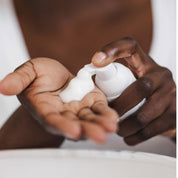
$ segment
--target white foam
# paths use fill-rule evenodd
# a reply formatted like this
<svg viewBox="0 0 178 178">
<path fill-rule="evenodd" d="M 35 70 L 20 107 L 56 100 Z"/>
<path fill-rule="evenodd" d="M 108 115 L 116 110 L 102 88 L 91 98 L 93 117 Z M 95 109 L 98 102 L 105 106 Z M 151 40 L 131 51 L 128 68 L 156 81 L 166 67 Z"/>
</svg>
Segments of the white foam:
<svg viewBox="0 0 178 178">
<path fill-rule="evenodd" d="M 78 73 L 76 77 L 70 81 L 70 82 L 66 89 L 59 94 L 59 95 L 64 103 L 66 103 L 70 102 L 74 100 L 79 101 L 83 99 L 83 97 L 93 90 L 95 87 L 95 86 L 91 77 L 92 77 L 92 72 L 87 71 L 85 68 L 82 68 Z"/>
</svg>

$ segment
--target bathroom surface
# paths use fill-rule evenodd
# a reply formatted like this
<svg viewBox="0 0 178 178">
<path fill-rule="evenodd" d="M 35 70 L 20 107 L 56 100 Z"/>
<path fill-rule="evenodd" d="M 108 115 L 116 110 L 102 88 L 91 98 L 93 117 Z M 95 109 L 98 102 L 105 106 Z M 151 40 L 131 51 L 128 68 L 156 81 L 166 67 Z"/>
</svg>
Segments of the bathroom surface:
<svg viewBox="0 0 178 178">
<path fill-rule="evenodd" d="M 11 178 L 9 177 L 18 178 L 48 178 L 50 177 L 55 178 L 59 177 L 66 178 L 80 178 L 78 177 L 87 178 L 119 178 L 117 177 L 126 178 L 176 178 L 176 162 L 175 158 L 174 158 L 152 154 L 137 152 L 133 152 L 123 151 L 119 152 L 109 151 L 98 151 L 76 150 L 78 151 L 70 150 L 44 149 L 42 150 L 30 150 L 8 151 L 2 151 L 0 154 L 0 170 L 2 178 Z"/>
</svg>

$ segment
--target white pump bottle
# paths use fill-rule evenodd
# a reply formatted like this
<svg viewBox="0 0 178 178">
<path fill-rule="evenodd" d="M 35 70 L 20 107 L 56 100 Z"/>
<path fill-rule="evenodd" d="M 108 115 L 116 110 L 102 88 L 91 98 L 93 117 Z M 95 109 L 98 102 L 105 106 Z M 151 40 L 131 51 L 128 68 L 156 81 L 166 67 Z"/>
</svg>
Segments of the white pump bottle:
<svg viewBox="0 0 178 178">
<path fill-rule="evenodd" d="M 136 81 L 136 79 L 133 74 L 128 68 L 123 65 L 119 63 L 111 63 L 110 65 L 106 66 L 105 70 L 100 70 L 96 71 L 96 75 L 95 82 L 98 87 L 99 88 L 104 92 L 108 101 L 109 102 L 110 102 L 119 97 L 124 90 L 130 85 L 134 82 Z M 144 104 L 145 100 L 144 98 L 141 102 L 125 113 L 120 119 L 121 120 L 127 117 L 133 113 L 137 110 Z"/>
<path fill-rule="evenodd" d="M 109 102 L 115 99 L 120 96 L 120 95 L 129 85 L 133 83 L 136 79 L 132 73 L 128 68 L 123 65 L 119 63 L 112 63 L 104 67 L 100 67 L 100 68 L 96 67 L 92 64 L 85 65 L 78 73 L 76 77 L 72 79 L 68 86 L 64 91 L 60 93 L 60 96 L 63 101 L 63 102 L 67 103 L 74 100 L 80 100 L 87 94 L 94 89 L 94 84 L 92 79 L 92 75 L 96 74 L 95 81 L 97 87 L 101 89 L 106 96 L 106 97 L 108 101 Z M 123 119 L 137 110 L 145 101 L 145 99 L 138 104 L 123 115 L 120 119 Z"/>
</svg>

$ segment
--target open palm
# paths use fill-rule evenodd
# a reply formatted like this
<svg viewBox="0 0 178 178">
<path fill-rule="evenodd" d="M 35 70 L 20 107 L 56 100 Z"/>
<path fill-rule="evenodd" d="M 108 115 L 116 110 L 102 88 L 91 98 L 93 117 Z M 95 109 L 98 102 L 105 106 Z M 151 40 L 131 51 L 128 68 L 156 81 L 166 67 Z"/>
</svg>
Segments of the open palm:
<svg viewBox="0 0 178 178">
<path fill-rule="evenodd" d="M 12 73 L 7 76 L 4 80 L 0 82 L 0 92 L 7 95 L 18 95 L 18 97 L 21 102 L 40 123 L 50 132 L 56 134 L 63 135 L 69 138 L 74 139 L 79 139 L 82 137 L 86 137 L 93 140 L 97 142 L 104 142 L 106 139 L 106 134 L 117 131 L 117 120 L 118 116 L 114 110 L 108 107 L 106 99 L 103 93 L 97 88 L 96 88 L 82 99 L 81 101 L 73 101 L 69 103 L 63 103 L 58 94 L 67 86 L 70 81 L 74 76 L 61 64 L 54 60 L 46 58 L 37 58 L 29 61 L 18 68 Z"/>
</svg>

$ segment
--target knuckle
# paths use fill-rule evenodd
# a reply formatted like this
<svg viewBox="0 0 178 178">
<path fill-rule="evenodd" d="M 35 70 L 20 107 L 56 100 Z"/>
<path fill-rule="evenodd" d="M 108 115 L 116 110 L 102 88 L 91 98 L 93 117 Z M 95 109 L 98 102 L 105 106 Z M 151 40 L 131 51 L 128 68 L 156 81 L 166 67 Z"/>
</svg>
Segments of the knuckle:
<svg viewBox="0 0 178 178">
<path fill-rule="evenodd" d="M 153 86 L 153 82 L 150 78 L 146 77 L 143 77 L 139 79 L 138 80 L 137 86 L 138 90 L 142 90 L 140 91 L 142 92 L 150 94 L 152 92 Z"/>
<path fill-rule="evenodd" d="M 158 100 L 157 101 L 157 102 L 152 103 L 151 107 L 150 105 L 150 110 L 152 110 L 152 113 L 156 113 L 155 114 L 159 112 L 157 111 L 161 111 L 160 110 L 163 106 L 163 104 L 161 100 L 162 99 Z M 154 119 L 156 118 L 151 118 Z"/>
<path fill-rule="evenodd" d="M 133 44 L 136 45 L 137 45 L 137 41 L 133 38 L 128 36 L 123 38 L 120 40 L 128 41 Z"/>
<path fill-rule="evenodd" d="M 134 53 L 138 47 L 138 43 L 134 38 L 130 37 L 124 37 L 122 40 L 127 42 L 131 47 L 132 51 L 132 53 Z"/>
<path fill-rule="evenodd" d="M 27 83 L 31 83 L 35 77 L 36 76 L 36 72 L 34 70 L 34 66 L 32 62 L 30 61 L 29 61 L 25 63 L 19 67 L 14 70 L 16 71 L 14 71 L 17 75 L 22 76 L 24 77 L 21 77 L 23 88 L 25 88 L 26 84 Z"/>
<path fill-rule="evenodd" d="M 163 75 L 164 78 L 168 79 L 172 79 L 172 72 L 168 69 L 163 67 L 162 69 Z"/>
<path fill-rule="evenodd" d="M 169 80 L 171 81 L 165 82 L 164 87 L 167 88 L 167 93 L 169 97 L 169 100 L 172 102 L 170 103 L 175 103 L 176 95 L 176 85 L 174 81 L 173 80 Z"/>
<path fill-rule="evenodd" d="M 134 53 L 136 50 L 138 46 L 138 43 L 134 38 L 130 37 L 125 37 L 119 40 L 115 41 L 114 41 L 104 46 L 101 50 L 102 51 L 106 53 L 110 56 L 118 56 L 120 54 L 121 50 L 118 50 L 118 46 L 123 44 L 127 44 L 129 50 L 130 49 L 131 49 L 131 53 Z"/>
<path fill-rule="evenodd" d="M 14 72 L 25 71 L 27 71 L 32 68 L 32 63 L 29 61 L 26 62 L 15 69 Z M 22 70 L 19 70 L 20 69 Z"/>
<path fill-rule="evenodd" d="M 136 121 L 139 126 L 139 128 L 143 128 L 147 123 L 149 119 L 144 113 L 140 112 L 139 111 L 136 115 Z"/>
<path fill-rule="evenodd" d="M 118 49 L 117 45 L 118 41 L 113 41 L 115 42 L 112 42 L 104 46 L 101 50 L 101 51 L 105 53 L 109 56 L 113 56 L 117 55 L 117 49 Z"/>
</svg>

